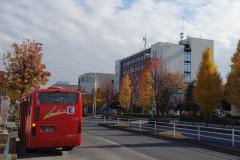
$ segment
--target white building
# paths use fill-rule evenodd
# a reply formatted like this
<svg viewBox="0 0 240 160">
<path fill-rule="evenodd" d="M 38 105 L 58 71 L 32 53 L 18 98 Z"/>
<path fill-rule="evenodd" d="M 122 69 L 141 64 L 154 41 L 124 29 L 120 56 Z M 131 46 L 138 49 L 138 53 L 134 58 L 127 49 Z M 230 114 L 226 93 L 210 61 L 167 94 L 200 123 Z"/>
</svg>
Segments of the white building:
<svg viewBox="0 0 240 160">
<path fill-rule="evenodd" d="M 114 74 L 102 73 L 85 73 L 81 75 L 80 75 L 78 79 L 78 89 L 83 90 L 84 90 L 85 93 L 92 94 L 92 90 L 93 91 L 95 87 L 95 82 L 96 84 L 96 88 L 98 88 L 104 83 L 109 83 L 113 85 L 114 81 Z"/>
<path fill-rule="evenodd" d="M 180 73 L 184 74 L 184 78 L 186 82 L 190 82 L 196 79 L 197 72 L 202 58 L 202 51 L 206 48 L 214 49 L 214 41 L 206 39 L 189 37 L 189 35 L 185 40 L 181 41 L 177 44 L 165 42 L 159 42 L 153 45 L 147 49 L 130 56 L 123 59 L 117 60 L 115 63 L 115 77 L 114 88 L 115 92 L 119 92 L 119 88 L 122 77 L 127 74 L 131 74 L 138 75 L 150 58 L 157 57 L 161 57 L 166 64 L 168 71 L 172 73 L 180 72 Z"/>
</svg>

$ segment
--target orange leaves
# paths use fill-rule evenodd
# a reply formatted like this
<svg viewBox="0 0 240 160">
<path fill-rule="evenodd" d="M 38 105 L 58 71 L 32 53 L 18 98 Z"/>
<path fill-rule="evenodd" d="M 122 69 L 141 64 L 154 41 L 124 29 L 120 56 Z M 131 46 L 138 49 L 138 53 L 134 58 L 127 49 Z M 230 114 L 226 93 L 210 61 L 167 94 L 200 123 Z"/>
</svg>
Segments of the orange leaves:
<svg viewBox="0 0 240 160">
<path fill-rule="evenodd" d="M 45 71 L 45 65 L 41 63 L 42 59 L 42 52 L 41 54 L 42 49 L 41 44 L 34 41 L 29 40 L 31 39 L 25 39 L 21 44 L 13 43 L 12 45 L 13 51 L 11 52 L 6 53 L 3 58 L 5 67 L 7 72 L 6 74 L 7 78 L 8 79 L 7 84 L 10 88 L 15 88 L 18 92 L 19 90 L 20 94 L 19 97 L 33 89 L 39 88 L 40 86 L 45 84 L 48 82 L 48 78 L 51 74 L 47 71 Z"/>
<path fill-rule="evenodd" d="M 129 110 L 129 109 L 131 102 L 131 93 L 132 95 L 131 83 L 130 79 L 128 75 L 125 75 L 122 79 L 120 90 L 119 97 L 119 101 L 121 106 L 126 109 Z"/>
<path fill-rule="evenodd" d="M 181 73 L 170 73 L 172 74 L 168 74 L 168 77 L 171 88 L 176 89 L 182 89 L 186 88 L 186 83 L 185 85 L 183 74 Z"/>
<path fill-rule="evenodd" d="M 169 105 L 171 93 L 171 90 L 176 89 L 180 89 L 180 90 L 184 89 L 185 84 L 183 79 L 183 75 L 179 73 L 172 73 L 168 72 L 166 65 L 162 58 L 154 58 L 150 60 L 148 64 L 146 64 L 145 68 L 140 77 L 140 101 L 141 105 L 145 107 L 149 107 L 151 98 L 154 100 L 153 104 L 157 104 L 156 105 L 157 112 L 162 109 L 163 106 L 165 106 Z"/>
<path fill-rule="evenodd" d="M 145 108 L 143 109 L 149 109 L 151 104 L 151 98 L 153 95 L 152 85 L 152 81 L 149 70 L 146 67 L 142 72 L 140 76 L 139 83 L 139 101 L 141 106 Z"/>
</svg>

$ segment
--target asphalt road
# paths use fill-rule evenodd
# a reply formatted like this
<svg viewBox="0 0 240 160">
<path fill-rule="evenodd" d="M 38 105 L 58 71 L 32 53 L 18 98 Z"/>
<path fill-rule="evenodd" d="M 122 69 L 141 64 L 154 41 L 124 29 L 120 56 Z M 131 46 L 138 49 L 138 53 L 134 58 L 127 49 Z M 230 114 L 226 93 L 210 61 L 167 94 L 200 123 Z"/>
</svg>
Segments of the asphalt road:
<svg viewBox="0 0 240 160">
<path fill-rule="evenodd" d="M 157 160 L 155 159 L 164 160 L 185 160 L 189 159 L 194 160 L 240 160 L 240 158 L 238 157 L 204 149 L 198 148 L 190 145 L 158 139 L 141 135 L 136 135 L 136 134 L 123 131 L 109 129 L 104 127 L 97 126 L 97 121 L 90 118 L 86 118 L 88 119 L 84 119 L 83 126 L 83 142 L 81 146 L 75 148 L 71 151 L 66 152 L 62 152 L 58 150 L 50 151 L 39 151 L 31 154 L 24 152 L 24 147 L 19 144 L 17 144 L 18 159 L 32 159 L 51 160 L 55 159 L 74 160 L 136 160 Z"/>
</svg>

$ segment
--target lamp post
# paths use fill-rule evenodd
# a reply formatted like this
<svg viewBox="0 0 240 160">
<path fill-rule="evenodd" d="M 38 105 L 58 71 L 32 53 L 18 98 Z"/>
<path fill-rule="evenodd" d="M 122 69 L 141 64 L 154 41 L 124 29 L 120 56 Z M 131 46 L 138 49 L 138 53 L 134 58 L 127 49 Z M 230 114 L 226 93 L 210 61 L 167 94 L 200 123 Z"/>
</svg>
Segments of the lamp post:
<svg viewBox="0 0 240 160">
<path fill-rule="evenodd" d="M 92 117 L 95 117 L 96 115 L 96 94 L 97 90 L 96 92 L 96 87 L 97 83 L 96 85 L 97 79 L 96 73 L 94 73 L 94 91 L 93 95 L 94 93 L 93 97 L 94 96 L 92 110 Z"/>
</svg>

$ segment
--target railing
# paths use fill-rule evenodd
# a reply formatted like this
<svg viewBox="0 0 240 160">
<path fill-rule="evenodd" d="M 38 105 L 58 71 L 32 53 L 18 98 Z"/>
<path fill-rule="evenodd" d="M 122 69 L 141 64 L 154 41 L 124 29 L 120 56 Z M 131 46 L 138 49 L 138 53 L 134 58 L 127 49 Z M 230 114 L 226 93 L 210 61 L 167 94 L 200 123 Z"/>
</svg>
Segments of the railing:
<svg viewBox="0 0 240 160">
<path fill-rule="evenodd" d="M 121 125 L 127 128 L 134 129 L 141 131 L 144 131 L 149 132 L 153 134 L 157 134 L 160 132 L 172 131 L 174 137 L 175 135 L 176 137 L 176 133 L 183 135 L 185 139 L 186 138 L 193 140 L 197 140 L 198 142 L 202 141 L 204 143 L 217 143 L 227 145 L 234 147 L 240 148 L 240 130 L 234 129 L 230 129 L 213 127 L 209 127 L 194 125 L 187 125 L 174 122 L 172 123 L 153 121 L 134 119 L 110 117 L 108 119 L 103 116 L 103 123 L 106 124 L 115 124 Z"/>
</svg>

